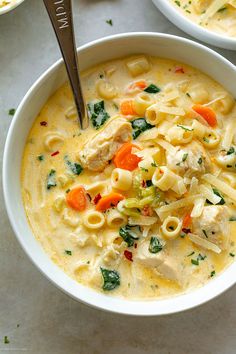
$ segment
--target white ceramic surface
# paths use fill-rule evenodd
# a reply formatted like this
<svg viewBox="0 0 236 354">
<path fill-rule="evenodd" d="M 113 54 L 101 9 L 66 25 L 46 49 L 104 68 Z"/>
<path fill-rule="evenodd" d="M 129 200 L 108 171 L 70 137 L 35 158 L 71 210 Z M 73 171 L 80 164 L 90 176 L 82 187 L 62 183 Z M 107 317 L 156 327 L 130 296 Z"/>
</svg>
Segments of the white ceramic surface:
<svg viewBox="0 0 236 354">
<path fill-rule="evenodd" d="M 189 19 L 183 14 L 172 4 L 170 0 L 153 0 L 153 2 L 162 13 L 173 23 L 178 27 L 187 33 L 200 40 L 207 43 L 218 47 L 227 49 L 236 50 L 236 39 L 228 36 L 224 36 L 215 32 L 210 31 L 199 25 L 195 23 Z"/>
<path fill-rule="evenodd" d="M 1 8 L 0 9 L 0 15 L 7 13 L 12 10 L 14 9 L 21 4 L 24 0 L 15 0 L 11 3 L 10 3 L 7 5 Z"/>
<path fill-rule="evenodd" d="M 160 315 L 178 312 L 192 308 L 205 302 L 217 296 L 235 283 L 236 263 L 232 264 L 225 272 L 215 278 L 203 287 L 187 294 L 164 300 L 144 301 L 130 301 L 113 297 L 96 292 L 79 284 L 69 277 L 53 263 L 34 237 L 28 224 L 22 203 L 20 184 L 20 173 L 22 154 L 28 133 L 38 112 L 50 96 L 66 79 L 65 69 L 61 59 L 45 72 L 30 89 L 22 101 L 14 117 L 8 133 L 4 152 L 3 167 L 3 187 L 6 206 L 10 222 L 21 245 L 36 266 L 57 286 L 75 299 L 101 309 L 119 313 L 137 315 Z M 137 53 L 144 53 L 156 56 L 170 58 L 187 63 L 199 69 L 217 80 L 236 97 L 236 69 L 234 65 L 214 51 L 197 43 L 181 38 L 169 35 L 150 33 L 129 33 L 104 38 L 82 46 L 79 50 L 81 69 L 85 69 L 97 63 L 119 57 Z"/>
</svg>

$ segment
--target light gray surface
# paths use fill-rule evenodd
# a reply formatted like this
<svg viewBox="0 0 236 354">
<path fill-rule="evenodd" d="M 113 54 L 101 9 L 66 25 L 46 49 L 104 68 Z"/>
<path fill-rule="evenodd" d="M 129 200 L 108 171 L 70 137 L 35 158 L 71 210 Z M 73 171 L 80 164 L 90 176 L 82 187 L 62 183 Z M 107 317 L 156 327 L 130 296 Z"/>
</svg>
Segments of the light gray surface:
<svg viewBox="0 0 236 354">
<path fill-rule="evenodd" d="M 5 210 L 1 190 L 0 198 L 0 354 L 6 351 L 35 353 L 70 354 L 139 354 L 143 353 L 150 354 L 232 354 L 236 353 L 236 339 L 235 335 L 236 321 L 236 306 L 235 287 L 212 302 L 185 313 L 159 318 L 136 318 L 114 315 L 89 308 L 76 302 L 62 293 L 46 280 L 31 263 L 18 244 L 11 229 Z M 2 161 L 2 153 L 7 132 L 11 119 L 7 113 L 9 108 L 16 107 L 30 86 L 40 74 L 60 56 L 55 39 L 41 0 L 28 0 L 11 13 L 0 17 L 0 155 Z M 121 32 L 142 31 L 156 31 L 187 36 L 166 20 L 155 8 L 150 0 L 74 0 L 75 20 L 77 43 L 79 45 L 103 36 Z M 236 64 L 236 53 L 218 50 L 228 58 Z M 114 23 L 113 28 L 104 22 L 112 17 Z M 4 344 L 3 339 L 7 334 L 10 344 Z"/>
</svg>

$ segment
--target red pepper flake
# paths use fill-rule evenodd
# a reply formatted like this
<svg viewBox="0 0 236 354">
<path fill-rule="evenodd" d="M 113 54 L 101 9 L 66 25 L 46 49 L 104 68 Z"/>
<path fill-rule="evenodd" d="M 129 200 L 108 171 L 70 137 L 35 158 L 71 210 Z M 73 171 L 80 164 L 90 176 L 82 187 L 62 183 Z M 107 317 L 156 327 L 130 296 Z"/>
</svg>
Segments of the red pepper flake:
<svg viewBox="0 0 236 354">
<path fill-rule="evenodd" d="M 125 258 L 130 261 L 133 262 L 133 257 L 132 259 L 133 255 L 132 252 L 131 252 L 127 250 L 125 250 L 124 253 Z"/>
<path fill-rule="evenodd" d="M 175 69 L 175 73 L 180 73 L 184 74 L 185 72 L 183 67 L 176 67 Z"/>
<path fill-rule="evenodd" d="M 135 250 L 137 247 L 137 243 L 135 243 L 134 246 Z"/>
<path fill-rule="evenodd" d="M 95 203 L 93 204 L 97 204 L 102 197 L 100 193 L 98 193 L 94 198 L 93 202 Z"/>
<path fill-rule="evenodd" d="M 147 216 L 151 216 L 153 215 L 153 211 L 152 207 L 148 206 L 150 205 L 145 205 L 142 210 L 141 213 L 142 215 Z"/>
<path fill-rule="evenodd" d="M 183 228 L 182 231 L 183 232 L 186 234 L 191 233 L 191 230 L 189 229 Z"/>
<path fill-rule="evenodd" d="M 49 124 L 45 121 L 41 121 L 40 124 L 42 126 L 47 126 Z"/>
<path fill-rule="evenodd" d="M 51 154 L 52 157 L 57 155 L 61 152 L 58 151 L 56 151 Z"/>
<path fill-rule="evenodd" d="M 160 169 L 160 174 L 163 174 L 164 173 L 163 170 Z"/>
<path fill-rule="evenodd" d="M 146 188 L 146 183 L 143 179 L 142 181 L 142 187 L 145 188 Z"/>
</svg>

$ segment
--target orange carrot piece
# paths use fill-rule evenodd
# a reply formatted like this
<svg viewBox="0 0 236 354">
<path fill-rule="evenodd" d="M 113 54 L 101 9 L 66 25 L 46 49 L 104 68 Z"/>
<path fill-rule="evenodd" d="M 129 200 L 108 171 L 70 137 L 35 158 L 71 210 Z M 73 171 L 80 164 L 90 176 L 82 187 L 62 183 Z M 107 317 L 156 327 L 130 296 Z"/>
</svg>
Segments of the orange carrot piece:
<svg viewBox="0 0 236 354">
<path fill-rule="evenodd" d="M 136 115 L 136 113 L 133 106 L 133 100 L 126 100 L 121 103 L 120 110 L 122 114 L 127 116 L 128 115 Z"/>
<path fill-rule="evenodd" d="M 134 147 L 140 150 L 140 149 L 137 145 L 130 143 L 125 143 L 125 144 L 121 146 L 121 148 L 117 151 L 113 160 L 114 163 L 117 168 L 119 168 L 127 170 L 132 171 L 138 167 L 138 163 L 142 160 L 141 158 L 134 154 L 132 154 L 132 148 L 134 148 Z"/>
<path fill-rule="evenodd" d="M 108 195 L 101 198 L 96 205 L 96 210 L 99 211 L 104 211 L 112 207 L 117 206 L 118 203 L 125 198 L 122 194 L 113 192 Z"/>
<path fill-rule="evenodd" d="M 130 87 L 132 89 L 139 88 L 137 89 L 144 90 L 147 86 L 147 84 L 145 80 L 139 80 L 141 81 L 137 81 L 131 84 Z"/>
<path fill-rule="evenodd" d="M 211 127 L 215 127 L 217 124 L 217 120 L 215 112 L 209 107 L 206 107 L 199 104 L 194 104 L 192 108 L 195 112 L 202 116 L 202 117 Z"/>
<path fill-rule="evenodd" d="M 190 214 L 186 214 L 183 220 L 182 224 L 182 228 L 188 228 L 190 225 L 192 221 L 191 215 Z"/>
<path fill-rule="evenodd" d="M 85 210 L 87 205 L 87 201 L 86 192 L 83 186 L 79 186 L 79 187 L 73 189 L 68 192 L 66 196 L 66 201 L 68 206 L 80 212 Z"/>
</svg>

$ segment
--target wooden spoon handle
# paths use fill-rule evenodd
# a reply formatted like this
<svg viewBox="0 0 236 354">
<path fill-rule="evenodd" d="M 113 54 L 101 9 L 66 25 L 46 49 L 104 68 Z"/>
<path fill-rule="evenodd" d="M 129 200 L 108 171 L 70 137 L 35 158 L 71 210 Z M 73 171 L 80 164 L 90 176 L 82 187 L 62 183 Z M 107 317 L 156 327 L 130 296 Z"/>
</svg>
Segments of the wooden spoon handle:
<svg viewBox="0 0 236 354">
<path fill-rule="evenodd" d="M 84 102 L 81 85 L 78 67 L 78 60 L 75 42 L 74 29 L 73 24 L 72 7 L 71 0 L 43 0 L 55 32 L 66 67 L 72 90 L 74 96 L 75 104 L 77 109 L 80 125 L 83 130 L 88 126 L 88 120 L 86 106 Z"/>
</svg>

